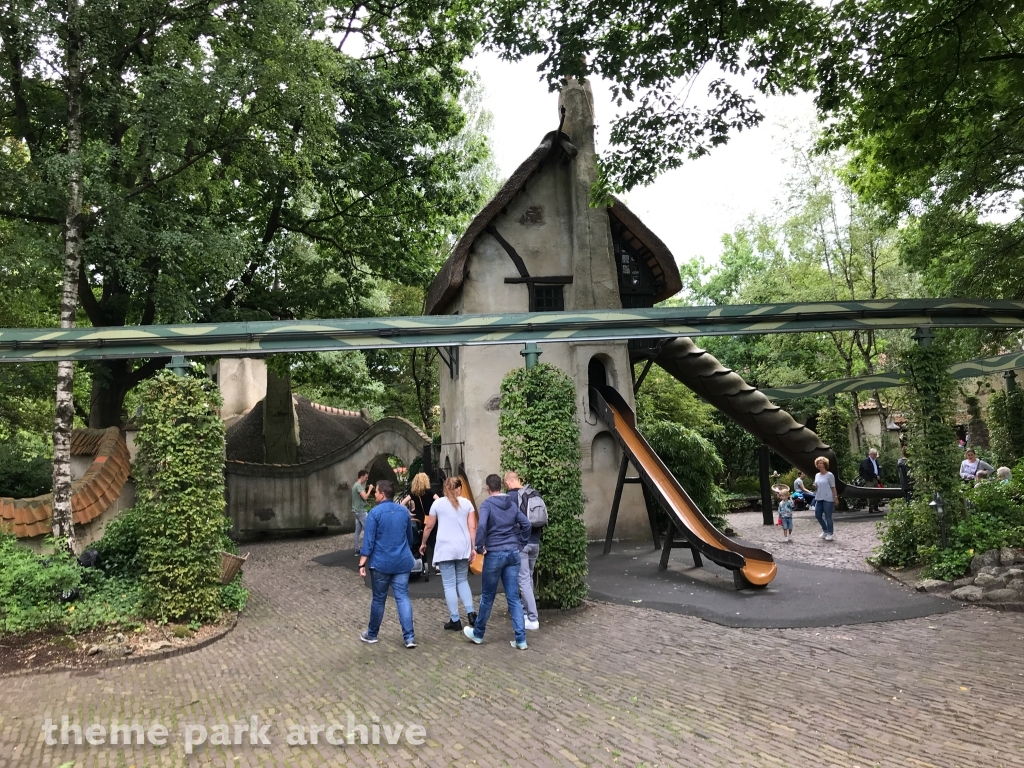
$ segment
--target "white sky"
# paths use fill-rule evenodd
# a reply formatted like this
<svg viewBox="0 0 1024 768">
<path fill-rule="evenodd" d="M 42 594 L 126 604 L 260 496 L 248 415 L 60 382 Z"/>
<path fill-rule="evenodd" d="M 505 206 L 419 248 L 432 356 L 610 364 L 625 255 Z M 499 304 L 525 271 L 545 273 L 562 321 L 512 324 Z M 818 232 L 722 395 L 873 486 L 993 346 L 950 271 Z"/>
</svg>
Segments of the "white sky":
<svg viewBox="0 0 1024 768">
<path fill-rule="evenodd" d="M 785 197 L 787 138 L 809 125 L 815 117 L 810 93 L 787 97 L 759 98 L 758 105 L 766 120 L 757 128 L 734 135 L 726 145 L 715 150 L 711 154 L 660 177 L 649 187 L 636 189 L 624 196 L 626 204 L 665 242 L 680 263 L 699 255 L 711 262 L 719 259 L 721 236 L 732 231 L 751 214 L 770 214 L 775 199 Z M 517 63 L 502 62 L 493 54 L 481 53 L 472 61 L 484 89 L 484 104 L 494 117 L 490 140 L 501 175 L 506 178 L 536 147 L 543 135 L 558 126 L 557 94 L 548 92 L 536 69 L 539 58 Z M 602 147 L 603 133 L 616 111 L 605 82 L 597 81 L 591 83 L 595 100 L 598 152 Z"/>
</svg>

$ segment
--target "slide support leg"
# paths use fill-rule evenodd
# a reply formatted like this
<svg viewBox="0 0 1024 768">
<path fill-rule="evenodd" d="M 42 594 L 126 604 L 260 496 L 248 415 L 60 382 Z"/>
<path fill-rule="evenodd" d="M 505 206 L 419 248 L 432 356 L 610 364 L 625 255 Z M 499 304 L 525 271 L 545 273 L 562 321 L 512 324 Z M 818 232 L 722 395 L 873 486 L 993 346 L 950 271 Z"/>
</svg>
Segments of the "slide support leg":
<svg viewBox="0 0 1024 768">
<path fill-rule="evenodd" d="M 605 543 L 603 553 L 606 555 L 610 553 L 622 494 L 625 482 L 625 478 L 629 462 L 627 453 L 623 451 L 622 459 L 620 465 L 618 476 L 609 517 Z"/>
<path fill-rule="evenodd" d="M 676 527 L 674 521 L 670 521 L 663 544 L 662 552 L 659 565 L 659 570 L 666 570 L 673 545 L 676 531 Z"/>
</svg>

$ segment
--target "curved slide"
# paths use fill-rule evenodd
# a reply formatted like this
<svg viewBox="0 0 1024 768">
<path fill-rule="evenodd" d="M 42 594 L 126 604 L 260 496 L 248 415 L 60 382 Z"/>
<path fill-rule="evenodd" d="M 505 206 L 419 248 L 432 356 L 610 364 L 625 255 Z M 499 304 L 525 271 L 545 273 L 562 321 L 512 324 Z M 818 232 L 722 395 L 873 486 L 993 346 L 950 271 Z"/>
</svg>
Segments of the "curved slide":
<svg viewBox="0 0 1024 768">
<path fill-rule="evenodd" d="M 903 496 L 901 488 L 864 488 L 845 483 L 838 477 L 836 455 L 814 432 L 798 422 L 787 412 L 772 402 L 761 391 L 747 383 L 740 375 L 722 365 L 715 357 L 699 347 L 688 337 L 677 337 L 662 345 L 654 361 L 671 375 L 756 437 L 778 454 L 811 477 L 815 475 L 814 458 L 825 455 L 836 477 L 837 489 L 843 496 L 876 499 L 882 499 Z"/>
<path fill-rule="evenodd" d="M 609 386 L 591 390 L 591 402 L 646 483 L 674 519 L 678 528 L 696 550 L 719 565 L 739 572 L 748 583 L 756 587 L 763 587 L 772 581 L 778 570 L 771 554 L 765 551 L 740 544 L 719 531 L 703 514 L 637 429 L 634 414 L 618 392 Z"/>
</svg>

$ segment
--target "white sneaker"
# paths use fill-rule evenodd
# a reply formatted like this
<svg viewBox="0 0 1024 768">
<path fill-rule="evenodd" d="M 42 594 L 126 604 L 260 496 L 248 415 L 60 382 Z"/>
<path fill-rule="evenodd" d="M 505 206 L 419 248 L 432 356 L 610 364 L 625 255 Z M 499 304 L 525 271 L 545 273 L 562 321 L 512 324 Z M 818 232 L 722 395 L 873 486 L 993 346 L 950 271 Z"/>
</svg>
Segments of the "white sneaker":
<svg viewBox="0 0 1024 768">
<path fill-rule="evenodd" d="M 826 538 L 826 535 L 823 531 L 820 535 L 819 533 L 819 538 L 823 538 L 822 539 Z"/>
<path fill-rule="evenodd" d="M 525 629 L 533 631 L 539 630 L 540 625 L 539 621 L 531 621 L 527 619 L 525 621 Z"/>
<path fill-rule="evenodd" d="M 826 534 L 823 538 L 827 541 L 833 541 L 834 539 L 833 535 L 831 534 Z"/>
</svg>

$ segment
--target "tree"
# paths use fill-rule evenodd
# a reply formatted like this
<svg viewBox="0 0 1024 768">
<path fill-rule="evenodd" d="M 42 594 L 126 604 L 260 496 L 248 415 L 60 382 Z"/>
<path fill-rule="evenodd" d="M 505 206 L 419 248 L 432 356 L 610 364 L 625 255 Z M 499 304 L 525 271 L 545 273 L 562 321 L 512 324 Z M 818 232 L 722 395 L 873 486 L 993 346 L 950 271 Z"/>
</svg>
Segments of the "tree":
<svg viewBox="0 0 1024 768">
<path fill-rule="evenodd" d="M 906 261 L 925 275 L 931 289 L 943 295 L 1024 298 L 1021 240 L 1024 234 L 1020 196 L 1024 186 L 1024 105 L 1019 97 L 1024 87 L 1024 17 L 1019 4 L 997 0 L 844 0 L 833 7 L 831 43 L 821 61 L 818 106 L 829 127 L 824 144 L 829 147 L 847 147 L 850 151 L 856 190 L 895 214 L 909 216 Z"/>
<path fill-rule="evenodd" d="M 496 0 L 490 4 L 490 44 L 512 60 L 536 53 L 545 56 L 539 68 L 554 91 L 566 77 L 596 75 L 609 81 L 618 106 L 629 105 L 627 112 L 611 122 L 609 137 L 612 148 L 601 159 L 602 176 L 595 194 L 601 196 L 651 182 L 659 173 L 680 166 L 685 159 L 699 157 L 727 141 L 730 133 L 757 125 L 764 117 L 756 108 L 754 93 L 775 94 L 809 88 L 813 83 L 818 52 L 827 35 L 827 13 L 812 0 L 598 0 Z M 689 97 L 694 88 L 705 89 L 710 106 L 702 108 Z"/>
<path fill-rule="evenodd" d="M 364 298 L 375 278 L 422 283 L 431 277 L 450 237 L 478 204 L 480 182 L 472 171 L 486 156 L 486 143 L 477 135 L 461 140 L 466 118 L 458 94 L 470 81 L 460 65 L 480 33 L 473 4 L 463 2 L 359 3 L 346 7 L 294 0 L 236 0 L 223 5 L 133 0 L 117 4 L 88 2 L 80 6 L 80 35 L 68 37 L 67 20 L 57 6 L 19 3 L 0 13 L 0 36 L 6 55 L 0 63 L 0 98 L 3 102 L 0 143 L 13 149 L 0 155 L 0 217 L 21 224 L 21 236 L 43 245 L 66 228 L 69 170 L 80 166 L 84 199 L 80 223 L 82 259 L 72 281 L 85 316 L 93 326 L 368 314 Z M 124 394 L 166 361 L 95 363 L 89 414 L 93 427 L 120 423 Z M 67 71 L 51 78 L 51 52 L 65 57 L 77 39 L 84 45 L 81 101 L 82 158 L 70 164 L 64 116 L 74 100 Z"/>
</svg>

